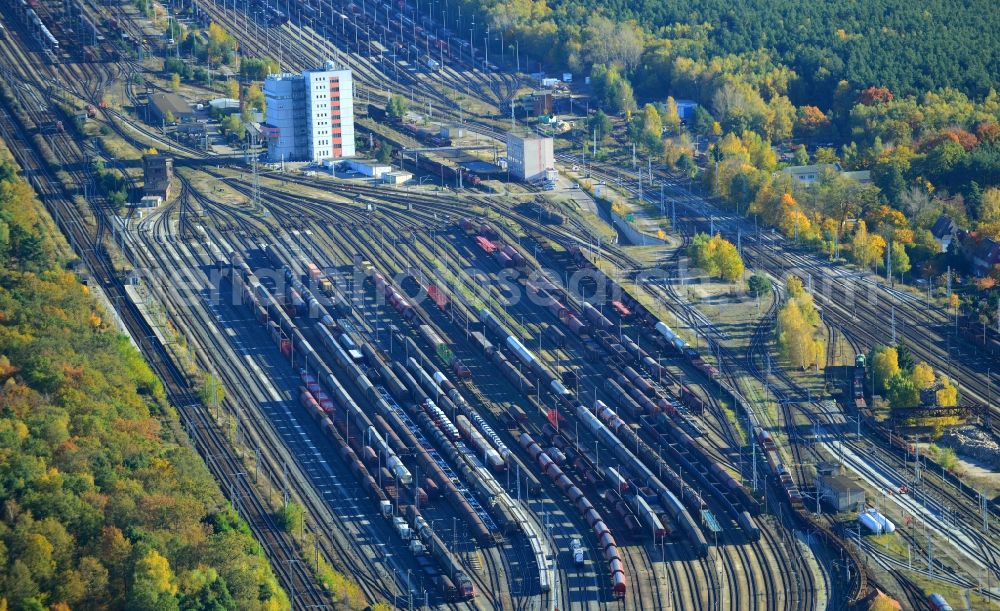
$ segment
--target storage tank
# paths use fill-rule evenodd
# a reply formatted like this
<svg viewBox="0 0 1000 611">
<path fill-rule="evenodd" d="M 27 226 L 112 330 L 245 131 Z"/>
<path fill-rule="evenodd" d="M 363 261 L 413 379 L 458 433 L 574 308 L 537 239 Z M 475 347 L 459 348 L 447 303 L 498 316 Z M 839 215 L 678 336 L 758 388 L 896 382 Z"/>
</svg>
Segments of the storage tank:
<svg viewBox="0 0 1000 611">
<path fill-rule="evenodd" d="M 862 525 L 874 534 L 887 534 L 895 531 L 895 525 L 876 510 L 874 509 L 868 509 L 860 514 L 859 519 Z"/>
</svg>

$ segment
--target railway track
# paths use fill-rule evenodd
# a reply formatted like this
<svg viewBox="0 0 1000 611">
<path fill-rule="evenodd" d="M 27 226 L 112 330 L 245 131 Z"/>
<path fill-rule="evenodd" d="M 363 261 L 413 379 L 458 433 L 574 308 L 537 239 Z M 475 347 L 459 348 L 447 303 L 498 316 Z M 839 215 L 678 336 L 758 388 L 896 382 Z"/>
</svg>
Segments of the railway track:
<svg viewBox="0 0 1000 611">
<path fill-rule="evenodd" d="M 304 218 L 310 221 L 319 220 L 321 219 L 320 215 L 305 209 L 304 210 L 295 212 L 294 215 L 289 215 L 288 221 L 292 223 L 292 216 L 300 220 Z M 365 218 L 365 214 L 359 211 L 353 221 L 355 224 L 350 226 L 356 229 L 364 225 Z M 373 232 L 369 231 L 370 235 L 367 242 L 373 244 L 384 241 L 384 236 L 380 236 L 377 231 Z M 387 210 L 386 206 L 382 205 L 375 209 L 378 214 L 381 214 Z M 412 210 L 406 213 L 407 218 L 412 220 L 415 215 Z M 436 205 L 437 210 L 441 210 L 441 202 L 437 200 Z M 410 197 L 403 201 L 409 201 L 413 204 L 413 198 Z M 355 190 L 351 190 L 350 196 L 356 196 Z M 302 202 L 302 198 L 296 198 L 296 201 Z M 414 209 L 418 211 L 419 207 L 415 205 Z M 392 261 L 397 261 L 394 257 Z"/>
<path fill-rule="evenodd" d="M 544 230 L 550 235 L 557 239 L 561 241 L 565 239 L 569 233 L 568 231 L 548 229 Z M 625 258 L 622 258 L 618 260 L 626 264 L 629 261 Z M 697 590 L 697 588 L 693 588 L 693 592 Z M 182 221 L 182 225 L 184 224 Z"/>
<path fill-rule="evenodd" d="M 484 601 L 492 601 L 492 592 L 502 590 L 498 586 L 504 580 L 503 569 L 505 559 L 494 557 L 492 550 L 487 550 L 483 563 L 491 569 L 489 580 L 480 583 L 480 589 L 483 593 Z M 337 252 L 336 248 L 344 250 L 345 244 L 341 241 L 335 246 L 329 243 L 323 244 L 323 249 L 318 249 L 308 243 L 315 241 L 317 234 L 295 230 L 298 237 L 299 247 L 303 248 L 303 252 L 313 252 L 313 258 L 316 262 L 325 266 L 327 262 L 326 256 L 319 251 L 328 252 Z M 281 213 L 276 211 L 274 215 L 276 219 L 283 228 L 289 228 L 288 224 L 284 223 L 284 217 Z M 508 556 L 513 556 L 523 564 L 523 558 L 517 558 L 520 550 L 508 551 Z M 508 605 L 495 600 L 490 606 L 510 608 Z M 349 261 L 351 257 L 347 255 L 340 255 Z M 300 220 L 296 225 L 303 227 Z"/>
<path fill-rule="evenodd" d="M 117 313 L 139 343 L 152 368 L 162 379 L 169 398 L 187 424 L 187 431 L 202 456 L 217 456 L 216 460 L 209 462 L 209 467 L 218 481 L 231 481 L 231 474 L 242 469 L 237 459 L 227 444 L 222 441 L 216 430 L 205 422 L 200 406 L 182 374 L 176 368 L 161 344 L 153 338 L 154 334 L 127 295 L 104 249 L 95 242 L 95 235 L 88 231 L 86 222 L 72 203 L 64 199 L 61 184 L 51 174 L 33 142 L 16 122 L 6 104 L 0 105 L 0 132 L 42 200 L 99 283 L 113 300 L 126 305 Z M 277 529 L 270 514 L 246 480 L 238 478 L 236 487 L 224 491 L 229 498 L 237 491 L 245 501 L 242 506 L 243 514 L 255 535 L 265 546 L 270 560 L 284 587 L 301 592 L 301 604 L 324 604 L 325 597 L 305 568 L 289 538 Z"/>
<path fill-rule="evenodd" d="M 346 520 L 338 517 L 362 513 L 352 499 L 345 497 L 319 500 L 311 488 L 331 484 L 316 467 L 326 462 L 319 455 L 309 453 L 292 455 L 282 447 L 275 434 L 265 423 L 279 419 L 274 414 L 262 413 L 256 416 L 245 416 L 239 420 L 247 432 L 256 442 L 256 448 L 273 474 L 278 474 L 273 480 L 293 492 L 307 510 L 312 534 L 322 540 L 324 559 L 330 566 L 343 566 L 346 562 L 358 566 L 368 565 L 369 571 L 354 575 L 369 600 L 384 600 L 391 596 L 389 588 L 376 577 L 379 573 L 374 562 L 365 562 L 366 555 L 352 553 L 352 545 L 337 532 L 358 532 Z M 222 295 L 176 295 L 165 286 L 157 290 L 160 300 L 169 307 L 172 319 L 191 334 L 189 340 L 202 360 L 200 364 L 206 371 L 214 371 L 221 376 L 234 399 L 230 401 L 229 412 L 236 414 L 243 410 L 254 412 L 253 406 L 267 404 L 274 400 L 275 386 L 237 365 L 241 360 L 236 352 L 213 330 L 221 314 L 202 308 L 201 301 L 211 303 Z M 195 256 L 173 230 L 175 212 L 187 205 L 185 201 L 189 185 L 182 183 L 184 189 L 178 202 L 143 220 L 136 228 L 141 241 L 138 247 L 144 263 L 154 270 L 170 270 L 181 262 L 193 269 L 212 268 L 216 261 L 207 250 L 201 251 L 200 260 L 188 258 Z M 323 511 L 320 502 L 329 503 L 340 512 Z M 202 291 L 222 291 L 222 286 L 213 287 L 209 284 Z M 332 489 L 352 489 L 339 482 Z M 336 526 L 336 532 L 326 532 L 326 525 Z M 169 259 L 161 251 L 173 255 Z M 200 304 L 192 307 L 192 299 Z"/>
</svg>

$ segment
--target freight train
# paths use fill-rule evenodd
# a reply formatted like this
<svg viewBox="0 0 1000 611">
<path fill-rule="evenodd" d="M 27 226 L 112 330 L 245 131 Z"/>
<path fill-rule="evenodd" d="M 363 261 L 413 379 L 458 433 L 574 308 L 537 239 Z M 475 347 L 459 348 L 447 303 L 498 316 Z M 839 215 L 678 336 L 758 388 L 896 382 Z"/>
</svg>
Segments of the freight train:
<svg viewBox="0 0 1000 611">
<path fill-rule="evenodd" d="M 413 482 L 413 477 L 381 432 L 374 427 L 366 412 L 362 411 L 337 378 L 308 342 L 281 306 L 260 282 L 240 254 L 233 254 L 231 260 L 232 278 L 244 301 L 254 310 L 261 322 L 271 321 L 277 334 L 275 338 L 284 354 L 290 358 L 295 354 L 304 366 L 302 376 L 307 385 L 300 390 L 302 404 L 317 422 L 322 430 L 342 448 L 341 454 L 379 505 L 389 502 L 389 497 L 358 456 L 358 450 L 369 458 L 374 455 L 379 464 L 385 463 L 389 475 L 406 490 Z M 447 575 L 438 582 L 444 596 L 454 600 L 469 599 L 475 595 L 474 587 L 454 555 L 447 550 L 436 535 L 430 533 L 426 548 L 442 565 Z M 358 373 L 356 381 L 369 400 L 381 399 L 371 383 L 337 343 L 327 341 L 327 349 L 332 348 L 339 364 L 353 366 Z M 333 404 L 324 408 L 308 385 L 312 378 L 321 381 L 320 390 L 330 394 Z M 397 439 L 394 445 L 402 449 L 403 443 Z M 397 499 L 403 490 L 393 489 Z M 490 538 L 489 530 L 484 527 L 485 535 Z M 326 329 L 322 322 L 317 324 L 320 329 Z M 362 438 L 370 445 L 362 445 Z"/>
<path fill-rule="evenodd" d="M 949 604 L 943 596 L 937 593 L 933 593 L 928 596 L 928 606 L 934 611 L 953 611 L 953 607 Z"/>
<path fill-rule="evenodd" d="M 599 286 L 598 293 L 613 295 L 618 294 L 622 295 L 615 308 L 618 312 L 627 312 L 627 316 L 633 316 L 645 323 L 652 326 L 653 336 L 664 347 L 671 349 L 690 362 L 710 379 L 717 379 L 719 375 L 718 369 L 704 361 L 699 351 L 691 346 L 666 324 L 661 321 L 643 305 L 615 285 L 614 281 L 609 278 L 591 262 L 585 250 L 579 246 L 572 246 L 570 252 L 577 266 L 590 272 Z"/>
<path fill-rule="evenodd" d="M 866 362 L 866 358 L 864 354 L 857 354 L 855 360 L 855 366 L 853 371 L 852 386 L 852 390 L 855 408 L 860 412 L 864 411 L 867 407 L 864 393 L 864 389 Z"/>
<path fill-rule="evenodd" d="M 505 345 L 516 357 L 538 380 L 539 385 L 543 386 L 555 396 L 559 405 L 569 411 L 575 410 L 578 416 L 605 445 L 614 452 L 619 459 L 631 465 L 636 472 L 644 474 L 648 484 L 656 487 L 664 505 L 681 528 L 689 537 L 698 553 L 707 555 L 707 544 L 701 531 L 686 509 L 658 478 L 653 477 L 652 472 L 624 446 L 635 447 L 634 439 L 627 442 L 620 441 L 585 407 L 579 402 L 575 395 L 558 380 L 551 370 L 514 336 L 486 309 L 479 311 L 479 317 L 485 328 L 503 340 Z M 700 510 L 704 506 L 699 494 L 685 485 L 674 472 L 676 485 L 691 506 Z M 627 427 L 619 427 L 622 435 L 635 434 Z M 668 474 L 673 472 L 668 465 Z"/>
<path fill-rule="evenodd" d="M 555 225 L 562 225 L 565 221 L 564 215 L 554 212 L 548 207 L 537 202 L 528 202 L 517 206 L 517 209 L 523 214 L 537 218 L 540 223 Z"/>
<path fill-rule="evenodd" d="M 624 598 L 626 594 L 627 582 L 624 568 L 615 538 L 600 514 L 583 492 L 570 478 L 527 432 L 522 432 L 519 438 L 519 443 L 541 470 L 572 502 L 593 531 L 608 567 L 614 595 L 619 598 Z"/>
<path fill-rule="evenodd" d="M 549 589 L 551 567 L 548 559 L 550 551 L 544 535 L 523 509 L 497 481 L 490 471 L 501 472 L 508 469 L 510 451 L 500 438 L 478 413 L 467 402 L 456 387 L 436 366 L 410 336 L 400 339 L 408 355 L 405 366 L 398 361 L 393 363 L 391 375 L 383 364 L 378 368 L 384 379 L 397 379 L 387 385 L 400 394 L 396 398 L 408 405 L 415 418 L 431 435 L 463 476 L 494 509 L 504 530 L 522 530 L 531 545 L 539 571 L 539 582 L 543 592 Z M 421 308 L 412 304 L 367 261 L 359 260 L 356 266 L 365 273 L 377 292 L 391 296 L 389 301 L 401 316 L 415 327 L 419 334 L 442 360 L 449 361 L 451 350 L 440 350 L 447 345 L 433 329 Z M 499 529 L 494 526 L 481 536 L 495 538 L 500 536 Z M 373 357 L 375 353 L 370 348 L 366 351 Z"/>
<path fill-rule="evenodd" d="M 791 505 L 795 508 L 800 509 L 804 507 L 804 500 L 788 469 L 783 464 L 773 439 L 769 432 L 758 426 L 754 428 L 754 437 L 764 454 L 765 460 L 771 473 L 777 478 Z"/>
<path fill-rule="evenodd" d="M 482 186 L 482 179 L 474 173 L 464 168 L 455 166 L 425 154 L 417 154 L 416 168 L 436 177 L 440 177 L 444 181 L 450 184 L 478 188 Z M 412 158 L 407 156 L 403 153 L 397 153 L 401 163 L 412 165 Z"/>
<path fill-rule="evenodd" d="M 36 2 L 28 2 L 28 0 L 14 0 L 11 2 L 15 12 L 23 23 L 31 33 L 36 35 L 39 43 L 42 48 L 54 52 L 58 52 L 60 47 L 60 43 L 50 31 L 36 11 L 39 6 Z M 5 32 L 0 28 L 0 39 Z"/>
<path fill-rule="evenodd" d="M 604 422 L 589 408 L 580 403 L 575 408 L 576 415 L 593 435 L 606 447 L 611 450 L 617 459 L 637 476 L 642 486 L 652 489 L 661 503 L 688 538 L 697 556 L 702 557 L 708 554 L 708 544 L 702 532 L 686 507 L 667 487 L 661 478 L 654 474 L 630 449 L 640 442 L 634 431 L 612 412 L 606 409 L 602 411 Z M 675 486 L 682 491 L 686 503 L 694 510 L 699 511 L 705 506 L 700 496 L 683 482 L 672 469 L 651 451 L 645 458 L 658 458 L 657 466 L 659 470 L 666 466 L 666 476 L 676 478 Z"/>
<path fill-rule="evenodd" d="M 432 362 L 408 336 L 404 341 L 409 356 L 406 367 L 394 367 L 405 385 L 414 389 L 425 399 L 433 399 L 445 406 L 444 414 L 461 414 L 455 417 L 458 432 L 463 438 L 477 440 L 469 442 L 490 462 L 491 449 L 506 461 L 511 453 L 497 435 L 465 401 L 444 375 L 435 370 Z M 608 563 L 613 593 L 620 598 L 624 598 L 628 586 L 621 558 L 609 528 L 580 489 L 574 485 L 550 454 L 556 454 L 556 448 L 544 452 L 539 448 L 528 453 L 544 468 L 542 472 L 561 488 L 578 508 L 594 529 Z M 525 393 L 530 394 L 537 388 L 516 366 L 479 331 L 469 333 L 470 340 L 491 360 L 500 367 L 505 376 Z M 564 395 L 569 393 L 527 348 L 509 334 L 499 322 L 494 319 L 485 327 L 498 334 L 503 333 L 504 345 L 515 354 L 515 359 L 525 365 L 536 364 L 531 373 L 541 373 L 551 391 Z M 518 522 L 525 530 L 536 554 L 537 564 L 544 573 L 540 579 L 544 590 L 548 588 L 549 562 L 543 548 L 544 538 L 527 527 L 526 519 L 522 519 Z M 427 325 L 420 326 L 418 310 L 412 307 L 398 306 L 399 313 L 416 326 L 422 338 L 440 355 L 438 348 L 445 342 Z M 358 264 L 377 283 L 386 282 L 369 263 L 363 261 Z M 528 419 L 519 407 L 508 415 L 514 426 Z M 442 293 L 433 302 L 443 309 L 447 307 L 448 299 Z M 511 514 L 524 513 L 518 505 L 514 504 L 502 512 Z M 476 424 L 481 435 L 477 437 L 471 432 L 474 428 L 466 425 L 463 416 L 472 424 Z M 480 318 L 487 320 L 493 318 L 485 310 L 480 312 Z M 503 499 L 507 495 L 500 489 L 496 498 Z M 538 486 L 535 481 L 532 487 L 537 494 Z M 534 442 L 525 446 L 521 437 L 522 445 L 527 450 Z"/>
<path fill-rule="evenodd" d="M 285 280 L 285 289 L 288 293 L 288 298 L 292 301 L 293 315 L 307 314 L 311 318 L 317 318 L 327 305 L 332 306 L 338 314 L 347 314 L 351 309 L 350 303 L 331 274 L 323 271 L 317 265 L 300 254 L 294 256 L 281 244 L 273 243 L 265 246 L 265 253 L 275 269 L 281 272 Z"/>
<path fill-rule="evenodd" d="M 242 289 L 243 302 L 249 305 L 269 326 L 272 336 L 285 356 L 291 359 L 293 354 L 300 356 L 300 363 L 316 372 L 315 377 L 331 396 L 335 405 L 341 408 L 332 410 L 340 417 L 345 417 L 348 412 L 354 417 L 358 430 L 363 431 L 367 438 L 384 450 L 387 461 L 392 460 L 391 467 L 396 478 L 405 485 L 412 483 L 412 476 L 371 423 L 366 413 L 357 404 L 305 337 L 271 293 L 263 286 L 240 254 L 234 254 L 232 258 L 232 278 Z"/>
</svg>

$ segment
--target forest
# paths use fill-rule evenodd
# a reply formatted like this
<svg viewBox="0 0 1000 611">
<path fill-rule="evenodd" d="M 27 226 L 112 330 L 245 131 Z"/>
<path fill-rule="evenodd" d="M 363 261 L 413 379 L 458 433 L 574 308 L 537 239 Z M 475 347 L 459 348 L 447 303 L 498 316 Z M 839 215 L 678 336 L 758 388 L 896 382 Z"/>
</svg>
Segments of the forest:
<svg viewBox="0 0 1000 611">
<path fill-rule="evenodd" d="M 199 456 L 180 439 L 184 433 L 159 381 L 126 336 L 117 332 L 88 290 L 66 266 L 70 258 L 64 241 L 5 150 L 0 150 L 0 609 L 23 610 L 115 609 L 148 610 L 288 609 L 290 604 L 247 526 L 228 505 Z"/>
<path fill-rule="evenodd" d="M 603 63 L 591 56 L 613 46 L 643 65 L 656 58 L 652 55 L 642 56 L 644 39 L 662 41 L 696 62 L 715 57 L 754 55 L 759 52 L 788 67 L 797 75 L 790 93 L 794 103 L 829 107 L 836 84 L 843 79 L 853 87 L 884 86 L 903 96 L 950 87 L 980 98 L 1000 83 L 1000 14 L 993 0 L 870 0 L 863 2 L 799 2 L 795 0 L 755 0 L 735 3 L 722 0 L 692 0 L 684 3 L 658 0 L 506 0 L 502 2 L 465 1 L 489 15 L 496 26 L 521 33 L 534 56 L 579 70 L 586 62 Z M 603 18 L 621 25 L 613 38 L 594 38 L 595 20 Z"/>
</svg>

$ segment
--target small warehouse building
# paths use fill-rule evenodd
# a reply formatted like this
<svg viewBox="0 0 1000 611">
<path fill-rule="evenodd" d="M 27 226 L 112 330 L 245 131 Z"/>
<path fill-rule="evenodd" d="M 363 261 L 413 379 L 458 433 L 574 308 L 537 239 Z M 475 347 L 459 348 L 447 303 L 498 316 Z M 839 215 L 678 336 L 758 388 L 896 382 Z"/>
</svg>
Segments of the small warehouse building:
<svg viewBox="0 0 1000 611">
<path fill-rule="evenodd" d="M 393 172 L 388 172 L 383 175 L 383 179 L 386 184 L 397 185 L 405 184 L 413 180 L 413 173 L 405 171 L 391 171 Z"/>
<path fill-rule="evenodd" d="M 442 125 L 439 130 L 439 136 L 446 139 L 455 140 L 460 139 L 465 137 L 465 130 L 464 126 L 455 124 L 449 124 L 447 125 Z"/>
<path fill-rule="evenodd" d="M 173 93 L 154 93 L 149 95 L 148 110 L 148 119 L 151 124 L 162 124 L 167 122 L 168 117 L 173 117 L 174 121 L 183 122 L 192 121 L 195 117 L 195 112 L 189 103 L 178 95 Z"/>
<path fill-rule="evenodd" d="M 240 101 L 238 99 L 230 98 L 218 98 L 209 101 L 209 106 L 214 112 L 226 115 L 239 113 L 241 109 Z"/>
<path fill-rule="evenodd" d="M 675 101 L 678 112 L 678 114 L 682 121 L 686 122 L 693 121 L 695 117 L 695 112 L 698 106 L 698 103 L 692 100 L 679 99 Z"/>
<path fill-rule="evenodd" d="M 865 505 L 865 493 L 863 489 L 847 477 L 840 474 L 840 466 L 835 463 L 821 463 L 816 466 L 818 491 L 823 499 L 838 512 L 853 511 Z"/>
<path fill-rule="evenodd" d="M 169 198 L 173 173 L 173 158 L 160 154 L 146 155 L 143 158 L 144 180 L 144 195 L 161 197 L 165 200 Z"/>
<path fill-rule="evenodd" d="M 507 150 L 508 168 L 512 177 L 522 181 L 533 182 L 544 179 L 546 170 L 554 168 L 555 164 L 553 139 L 528 133 L 522 133 L 508 132 L 507 137 Z"/>
<path fill-rule="evenodd" d="M 343 166 L 347 169 L 361 174 L 362 176 L 374 178 L 377 180 L 382 180 L 386 174 L 392 171 L 392 166 L 373 160 L 362 160 L 350 159 L 343 162 Z"/>
</svg>

